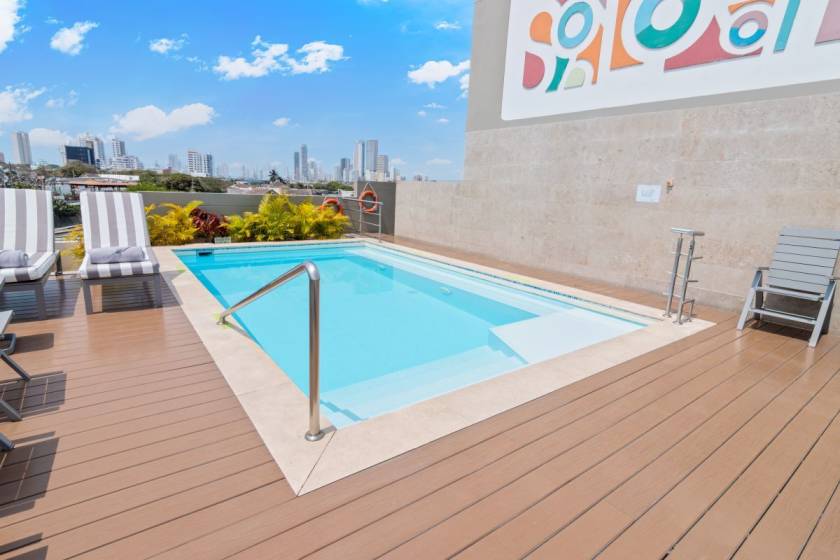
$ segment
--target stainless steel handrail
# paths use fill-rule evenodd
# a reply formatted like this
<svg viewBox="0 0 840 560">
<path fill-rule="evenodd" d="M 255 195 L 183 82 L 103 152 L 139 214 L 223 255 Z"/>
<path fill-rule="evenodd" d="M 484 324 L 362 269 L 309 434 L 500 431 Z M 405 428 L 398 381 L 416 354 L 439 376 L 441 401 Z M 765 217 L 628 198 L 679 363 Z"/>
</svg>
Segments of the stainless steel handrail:
<svg viewBox="0 0 840 560">
<path fill-rule="evenodd" d="M 220 317 L 218 323 L 223 325 L 228 317 L 280 286 L 302 274 L 307 274 L 309 279 L 309 317 L 310 323 L 309 344 L 309 429 L 305 436 L 306 440 L 314 442 L 323 438 L 324 434 L 320 426 L 320 385 L 319 362 L 319 330 L 320 302 L 320 274 L 316 265 L 310 261 L 306 261 L 283 274 L 223 312 Z"/>
</svg>

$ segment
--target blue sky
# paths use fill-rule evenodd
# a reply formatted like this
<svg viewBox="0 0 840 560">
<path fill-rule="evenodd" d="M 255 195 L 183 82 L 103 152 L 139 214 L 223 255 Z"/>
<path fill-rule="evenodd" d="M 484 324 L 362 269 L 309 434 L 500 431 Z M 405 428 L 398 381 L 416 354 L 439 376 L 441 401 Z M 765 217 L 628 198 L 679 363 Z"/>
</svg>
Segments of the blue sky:
<svg viewBox="0 0 840 560">
<path fill-rule="evenodd" d="M 302 142 L 308 144 L 310 154 L 330 172 L 342 157 L 351 157 L 355 139 L 379 138 L 380 152 L 389 154 L 405 176 L 419 173 L 442 179 L 461 177 L 466 103 L 464 88 L 468 84 L 472 6 L 471 0 L 291 0 L 237 2 L 210 0 L 199 3 L 157 0 L 105 3 L 92 0 L 0 0 L 0 109 L 0 150 L 10 159 L 12 131 L 32 131 L 33 159 L 59 162 L 57 144 L 86 131 L 106 139 L 114 134 L 126 140 L 128 154 L 138 155 L 147 167 L 167 164 L 167 154 L 176 152 L 183 161 L 187 148 L 212 153 L 217 163 L 244 164 L 250 169 L 275 167 L 282 173 L 292 165 L 292 154 Z"/>
</svg>

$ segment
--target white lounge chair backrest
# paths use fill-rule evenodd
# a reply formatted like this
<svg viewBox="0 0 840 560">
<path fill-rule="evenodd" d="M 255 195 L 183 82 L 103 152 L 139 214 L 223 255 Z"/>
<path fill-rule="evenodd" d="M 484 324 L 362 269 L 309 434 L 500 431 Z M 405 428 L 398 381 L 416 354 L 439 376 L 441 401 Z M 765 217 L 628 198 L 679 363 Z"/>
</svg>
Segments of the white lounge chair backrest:
<svg viewBox="0 0 840 560">
<path fill-rule="evenodd" d="M 788 227 L 782 230 L 767 276 L 767 285 L 772 287 L 814 294 L 825 294 L 835 269 L 840 251 L 840 231 L 824 229 L 808 229 Z"/>
<path fill-rule="evenodd" d="M 150 247 L 150 243 L 142 195 L 138 193 L 96 192 L 82 192 L 80 197 L 85 246 L 86 251 L 106 247 L 122 247 L 127 246 Z"/>
<path fill-rule="evenodd" d="M 41 254 L 54 253 L 54 228 L 52 198 L 52 192 L 30 189 L 0 189 L 0 238 L 0 249 L 12 249 L 24 251 L 30 258 L 30 262 L 35 262 Z"/>
</svg>

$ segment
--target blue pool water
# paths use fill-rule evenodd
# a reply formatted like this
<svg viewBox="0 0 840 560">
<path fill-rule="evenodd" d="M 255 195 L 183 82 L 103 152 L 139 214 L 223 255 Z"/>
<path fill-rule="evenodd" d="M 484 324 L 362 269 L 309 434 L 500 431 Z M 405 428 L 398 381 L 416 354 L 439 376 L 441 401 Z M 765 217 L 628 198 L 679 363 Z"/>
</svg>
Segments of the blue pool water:
<svg viewBox="0 0 840 560">
<path fill-rule="evenodd" d="M 337 427 L 349 425 L 507 372 L 639 329 L 644 325 L 576 307 L 562 301 L 518 288 L 515 284 L 418 257 L 400 251 L 364 243 L 214 250 L 212 255 L 200 255 L 194 250 L 178 251 L 178 256 L 225 307 L 236 303 L 297 264 L 309 259 L 319 267 L 321 276 L 321 399 L 323 410 Z M 308 393 L 308 281 L 304 275 L 281 287 L 235 314 L 238 321 L 304 393 Z"/>
</svg>

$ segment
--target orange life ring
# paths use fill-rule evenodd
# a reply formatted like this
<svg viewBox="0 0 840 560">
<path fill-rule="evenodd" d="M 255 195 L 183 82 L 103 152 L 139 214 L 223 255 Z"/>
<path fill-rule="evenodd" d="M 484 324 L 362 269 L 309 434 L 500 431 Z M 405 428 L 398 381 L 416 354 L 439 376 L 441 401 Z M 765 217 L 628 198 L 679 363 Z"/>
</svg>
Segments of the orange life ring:
<svg viewBox="0 0 840 560">
<path fill-rule="evenodd" d="M 320 208 L 333 207 L 338 214 L 344 214 L 344 209 L 342 204 L 337 198 L 333 197 L 329 197 L 324 199 Z"/>
<path fill-rule="evenodd" d="M 361 210 L 366 213 L 376 213 L 378 209 L 378 197 L 375 191 L 369 189 L 364 191 L 359 198 L 359 205 Z M 367 203 L 373 203 L 372 206 L 368 206 Z"/>
</svg>

